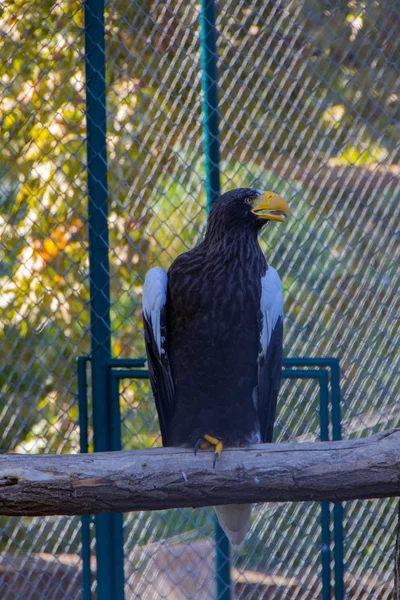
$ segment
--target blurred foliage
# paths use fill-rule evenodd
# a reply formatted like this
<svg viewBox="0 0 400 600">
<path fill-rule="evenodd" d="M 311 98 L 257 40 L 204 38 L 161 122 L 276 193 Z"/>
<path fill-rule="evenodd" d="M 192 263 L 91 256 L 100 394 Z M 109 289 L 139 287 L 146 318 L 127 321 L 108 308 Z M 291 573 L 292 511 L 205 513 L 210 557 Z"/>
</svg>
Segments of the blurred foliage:
<svg viewBox="0 0 400 600">
<path fill-rule="evenodd" d="M 2 58 L 7 60 L 7 69 L 2 70 L 0 99 L 3 141 L 0 152 L 0 263 L 1 310 L 0 337 L 3 359 L 0 375 L 2 436 L 0 442 L 0 450 L 43 450 L 56 452 L 76 448 L 76 428 L 77 408 L 73 400 L 75 356 L 89 347 L 84 336 L 88 326 L 88 301 L 86 224 L 84 156 L 85 142 L 83 62 L 82 57 L 82 11 L 78 2 L 30 2 L 0 2 L 0 42 Z"/>
<path fill-rule="evenodd" d="M 398 325 L 392 314 L 395 301 L 394 268 L 395 246 L 382 242 L 394 223 L 391 212 L 399 203 L 398 193 L 385 189 L 385 204 L 378 203 L 373 189 L 356 194 L 348 178 L 321 192 L 317 181 L 297 183 L 294 177 L 283 182 L 275 165 L 286 162 L 319 171 L 320 166 L 389 164 L 398 162 L 400 145 L 398 80 L 400 64 L 400 2 L 314 1 L 224 2 L 218 3 L 218 31 L 223 189 L 248 185 L 275 189 L 289 199 L 293 216 L 284 228 L 268 226 L 262 239 L 263 249 L 281 271 L 285 289 L 287 322 L 286 351 L 292 355 L 339 354 L 346 375 L 344 400 L 351 419 L 364 411 L 367 392 L 382 407 L 396 391 L 396 382 L 383 372 L 385 362 L 393 358 Z M 0 451 L 70 452 L 78 450 L 75 358 L 90 352 L 87 218 L 83 10 L 81 1 L 0 0 L 0 49 L 7 66 L 0 75 L 2 142 L 0 150 L 0 343 L 3 359 L 0 370 Z M 199 57 L 198 6 L 184 1 L 116 0 L 106 3 L 107 99 L 110 215 L 110 252 L 113 352 L 116 357 L 142 356 L 144 351 L 141 329 L 140 305 L 143 277 L 148 268 L 156 264 L 167 267 L 175 256 L 200 240 L 206 219 L 201 133 L 201 83 Z M 129 386 L 122 395 L 124 446 L 134 448 L 157 443 L 157 423 L 147 381 Z M 20 521 L 14 530 L 3 528 L 1 547 L 25 551 L 34 539 L 46 540 L 45 549 L 77 550 L 59 520 Z M 296 395 L 292 395 L 279 422 L 283 435 L 292 436 L 315 430 L 318 410 L 310 405 L 304 412 L 308 425 L 295 421 Z M 187 520 L 172 523 L 170 513 L 151 516 L 161 537 L 194 529 L 189 510 Z M 134 541 L 148 542 L 150 536 L 135 532 Z M 374 319 L 381 310 L 382 322 Z"/>
</svg>

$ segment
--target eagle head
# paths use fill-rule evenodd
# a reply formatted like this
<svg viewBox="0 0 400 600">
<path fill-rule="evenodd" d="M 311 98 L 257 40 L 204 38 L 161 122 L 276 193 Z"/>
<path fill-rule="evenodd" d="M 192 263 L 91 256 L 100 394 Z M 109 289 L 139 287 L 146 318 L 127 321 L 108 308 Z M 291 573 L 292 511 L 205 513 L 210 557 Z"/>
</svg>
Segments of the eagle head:
<svg viewBox="0 0 400 600">
<path fill-rule="evenodd" d="M 218 198 L 213 205 L 210 211 L 209 218 L 209 225 L 212 229 L 214 225 L 219 228 L 224 227 L 228 229 L 238 227 L 242 228 L 247 226 L 258 231 L 264 225 L 269 221 L 273 221 L 284 222 L 289 214 L 289 208 L 287 202 L 279 195 L 271 191 L 262 191 L 250 188 L 238 188 L 225 193 Z"/>
</svg>

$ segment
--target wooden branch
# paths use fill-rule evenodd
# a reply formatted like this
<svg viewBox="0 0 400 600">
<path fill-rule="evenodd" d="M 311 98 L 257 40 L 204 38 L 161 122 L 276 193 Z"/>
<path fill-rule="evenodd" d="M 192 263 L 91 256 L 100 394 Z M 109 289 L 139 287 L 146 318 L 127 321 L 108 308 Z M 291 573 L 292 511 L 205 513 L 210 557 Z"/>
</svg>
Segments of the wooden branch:
<svg viewBox="0 0 400 600">
<path fill-rule="evenodd" d="M 226 449 L 213 471 L 211 451 L 200 451 L 196 457 L 191 449 L 171 448 L 83 455 L 0 455 L 0 515 L 72 515 L 203 506 L 233 503 L 326 500 L 337 502 L 345 500 L 400 496 L 400 428 L 370 437 L 339 442 L 291 444 L 266 444 L 246 449 Z"/>
</svg>

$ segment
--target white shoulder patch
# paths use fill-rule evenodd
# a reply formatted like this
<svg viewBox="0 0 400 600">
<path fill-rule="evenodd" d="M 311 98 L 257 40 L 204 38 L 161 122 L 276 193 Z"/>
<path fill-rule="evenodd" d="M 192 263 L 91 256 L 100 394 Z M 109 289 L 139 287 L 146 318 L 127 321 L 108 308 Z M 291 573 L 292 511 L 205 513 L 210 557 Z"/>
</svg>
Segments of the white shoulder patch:
<svg viewBox="0 0 400 600">
<path fill-rule="evenodd" d="M 162 352 L 161 345 L 160 311 L 165 307 L 167 296 L 167 283 L 168 279 L 166 271 L 158 266 L 148 271 L 144 283 L 142 305 L 144 317 L 148 320 L 151 325 L 155 340 L 160 353 Z"/>
<path fill-rule="evenodd" d="M 283 307 L 283 296 L 282 285 L 277 271 L 273 267 L 269 266 L 265 275 L 261 280 L 261 309 L 263 317 L 263 324 L 261 334 L 261 339 L 262 353 L 265 354 L 269 344 L 273 330 L 279 318 L 284 316 Z"/>
</svg>

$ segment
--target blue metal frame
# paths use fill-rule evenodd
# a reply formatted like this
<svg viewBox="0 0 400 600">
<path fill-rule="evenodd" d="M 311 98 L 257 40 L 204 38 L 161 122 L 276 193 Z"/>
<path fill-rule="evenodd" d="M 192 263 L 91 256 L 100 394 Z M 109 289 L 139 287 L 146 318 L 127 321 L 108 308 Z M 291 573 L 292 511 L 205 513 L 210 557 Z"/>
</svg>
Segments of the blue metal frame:
<svg viewBox="0 0 400 600">
<path fill-rule="evenodd" d="M 219 138 L 217 58 L 215 14 L 214 0 L 201 0 L 200 25 L 201 58 L 202 70 L 203 114 L 203 128 L 206 177 L 207 211 L 209 211 L 212 205 L 220 194 L 220 161 Z M 221 600 L 229 599 L 221 596 Z"/>
<path fill-rule="evenodd" d="M 320 408 L 320 441 L 329 441 L 329 401 L 328 372 L 324 370 L 304 370 L 292 369 L 282 371 L 282 378 L 293 379 L 314 379 L 319 382 Z M 230 543 L 216 518 L 215 536 L 216 544 L 216 566 L 217 600 L 228 600 L 231 596 L 230 563 Z M 321 552 L 322 574 L 322 600 L 331 600 L 331 563 L 330 540 L 330 511 L 329 502 L 321 502 Z M 112 403 L 119 405 L 119 380 L 124 379 L 149 379 L 149 371 L 143 368 L 127 369 L 129 361 L 125 360 L 123 364 L 125 368 L 113 371 L 111 375 L 113 395 Z M 135 360 L 135 367 L 144 366 L 144 361 Z M 112 365 L 118 368 L 118 361 L 113 361 Z"/>
<path fill-rule="evenodd" d="M 329 441 L 329 400 L 328 373 L 324 370 L 306 370 L 300 371 L 296 369 L 284 370 L 281 377 L 288 379 L 316 379 L 319 383 L 320 426 L 320 441 Z M 321 555 L 322 577 L 322 600 L 331 600 L 331 556 L 330 547 L 331 543 L 330 536 L 330 511 L 329 502 L 321 502 Z"/>
<path fill-rule="evenodd" d="M 335 358 L 313 359 L 299 359 L 285 358 L 282 374 L 283 379 L 316 379 L 319 384 L 320 416 L 320 441 L 329 441 L 329 406 L 331 398 L 332 429 L 332 437 L 337 439 L 340 434 L 340 372 L 339 361 Z M 120 409 L 119 404 L 119 380 L 124 379 L 149 379 L 149 373 L 145 366 L 145 359 L 110 359 L 106 363 L 111 400 L 111 443 L 113 451 L 121 449 Z M 321 502 L 321 556 L 322 578 L 322 600 L 331 600 L 331 567 L 330 504 L 326 502 Z M 334 593 L 335 600 L 344 600 L 343 540 L 343 509 L 341 504 L 335 504 L 333 517 L 335 582 Z M 221 538 L 216 529 L 216 564 L 217 600 L 226 600 L 231 593 L 229 550 L 229 543 L 225 535 Z M 88 422 L 86 385 L 87 387 L 86 364 L 88 357 L 78 358 L 78 392 L 82 451 L 88 451 L 88 439 L 87 428 Z M 90 565 L 90 518 L 82 517 L 82 529 L 84 600 L 89 600 L 91 580 Z M 113 560 L 123 577 L 123 541 L 122 536 L 114 539 Z M 119 528 L 122 533 L 122 515 L 115 514 Z M 304 369 L 304 367 L 318 367 L 318 369 Z M 329 394 L 329 381 L 331 390 Z"/>
<path fill-rule="evenodd" d="M 341 415 L 340 366 L 339 358 L 331 357 L 322 358 L 284 358 L 283 365 L 285 369 L 282 374 L 285 378 L 295 378 L 296 372 L 299 378 L 312 378 L 313 373 L 318 380 L 320 376 L 324 382 L 328 372 L 324 370 L 317 371 L 306 370 L 302 371 L 288 370 L 294 367 L 329 369 L 332 433 L 332 439 L 336 441 L 341 439 Z M 343 505 L 340 503 L 333 506 L 334 560 L 334 594 L 335 600 L 344 600 L 344 560 L 343 549 L 344 545 L 343 522 Z M 230 576 L 229 551 L 229 543 L 217 520 L 216 524 L 216 559 L 218 595 L 218 600 L 227 600 L 227 591 L 229 587 Z M 143 379 L 148 378 L 148 373 L 144 368 L 146 359 L 111 359 L 106 362 L 109 367 L 113 368 L 123 367 L 125 371 L 119 370 L 120 378 L 128 378 Z M 320 412 L 321 440 L 329 440 L 329 393 L 327 397 L 323 386 Z M 329 502 L 322 510 L 324 516 L 322 524 L 323 531 L 322 538 L 322 543 L 326 557 L 328 554 L 327 549 L 330 545 L 330 535 L 329 531 L 330 513 Z M 330 589 L 330 566 L 329 569 L 329 587 L 328 583 L 328 563 L 326 558 L 323 564 L 323 574 L 324 590 Z M 329 596 L 324 592 L 324 600 Z"/>
<path fill-rule="evenodd" d="M 338 358 L 332 357 L 326 357 L 322 358 L 284 358 L 284 367 L 309 367 L 328 368 L 330 372 L 331 402 L 332 436 L 333 441 L 338 441 L 342 439 L 341 426 L 341 399 L 340 376 L 340 362 Z M 345 596 L 344 575 L 344 530 L 343 526 L 344 514 L 343 503 L 334 503 L 333 508 L 334 553 L 334 563 L 335 567 L 334 572 L 334 594 L 335 600 L 343 600 Z"/>
<path fill-rule="evenodd" d="M 107 162 L 106 139 L 106 102 L 104 0 L 84 0 L 85 28 L 86 113 L 87 135 L 88 218 L 89 234 L 89 255 L 91 338 L 92 387 L 93 395 L 93 424 L 94 452 L 113 450 L 112 440 L 109 433 L 109 419 L 113 417 L 113 408 L 110 404 L 106 363 L 111 351 L 110 302 L 110 282 L 109 267 Z M 102 514 L 95 517 L 96 537 L 97 577 L 98 582 L 97 593 L 98 600 L 123 600 L 124 594 L 123 557 L 120 552 L 122 536 L 122 515 Z M 87 523 L 83 529 L 87 536 Z"/>
<path fill-rule="evenodd" d="M 80 438 L 80 449 L 81 453 L 89 453 L 88 430 L 89 423 L 88 416 L 87 381 L 87 363 L 91 357 L 79 357 L 77 361 L 78 385 L 79 430 Z M 82 515 L 81 520 L 82 550 L 82 581 L 83 593 L 82 600 L 91 600 L 91 587 L 92 583 L 91 568 L 91 533 L 90 529 L 91 519 L 90 515 Z"/>
</svg>

